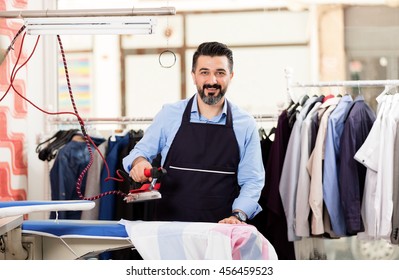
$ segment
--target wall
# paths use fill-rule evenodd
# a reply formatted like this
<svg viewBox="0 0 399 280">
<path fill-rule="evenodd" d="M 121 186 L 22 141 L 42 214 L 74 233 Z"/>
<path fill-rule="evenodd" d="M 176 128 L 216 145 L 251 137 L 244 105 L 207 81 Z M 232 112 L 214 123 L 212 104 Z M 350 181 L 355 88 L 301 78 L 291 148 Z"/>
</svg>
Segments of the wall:
<svg viewBox="0 0 399 280">
<path fill-rule="evenodd" d="M 192 55 L 199 43 L 206 41 L 219 41 L 227 44 L 233 50 L 235 63 L 234 68 L 235 74 L 227 94 L 229 99 L 252 114 L 272 114 L 278 112 L 278 105 L 286 101 L 286 83 L 284 69 L 289 66 L 295 70 L 296 78 L 302 80 L 310 80 L 311 61 L 309 44 L 310 38 L 308 33 L 309 23 L 309 15 L 307 11 L 297 12 L 281 11 L 206 12 L 186 13 L 172 17 L 165 23 L 163 19 L 158 21 L 155 36 L 138 37 L 123 38 L 123 48 L 129 55 L 126 64 L 126 86 L 127 115 L 138 117 L 142 116 L 151 117 L 158 111 L 165 102 L 173 102 L 181 98 L 189 97 L 196 92 L 191 75 Z M 158 55 L 160 51 L 168 48 L 176 52 L 177 60 L 176 64 L 170 69 L 161 68 L 158 62 Z M 168 39 L 164 35 L 167 29 L 172 30 L 172 36 Z M 154 98 L 147 98 L 149 93 Z"/>
<path fill-rule="evenodd" d="M 51 36 L 40 36 L 36 49 L 26 67 L 27 75 L 26 79 L 27 87 L 27 96 L 37 107 L 37 108 L 32 105 L 28 105 L 28 113 L 26 131 L 27 135 L 26 152 L 28 163 L 28 200 L 46 200 L 50 198 L 48 169 L 49 169 L 48 163 L 38 159 L 38 154 L 36 151 L 38 144 L 48 137 L 51 132 L 48 128 L 47 123 L 47 117 L 40 109 L 51 112 L 55 112 L 57 96 L 55 94 L 57 87 L 56 59 L 55 54 L 57 49 L 56 38 Z M 55 9 L 55 3 L 51 0 L 42 0 L 40 1 L 29 1 L 27 10 Z M 38 37 L 27 35 L 25 48 L 27 52 L 31 53 L 35 42 Z M 29 214 L 29 219 L 42 219 L 48 217 L 48 213 L 42 212 Z"/>
<path fill-rule="evenodd" d="M 41 38 L 34 53 L 32 54 L 37 37 L 26 35 L 24 39 L 20 60 L 17 57 L 22 44 L 23 32 L 15 42 L 14 46 L 0 66 L 0 115 L 0 201 L 17 200 L 41 200 L 49 198 L 47 170 L 49 165 L 37 159 L 36 147 L 42 137 L 46 135 L 45 117 L 43 113 L 33 106 L 51 111 L 55 107 L 56 91 L 54 80 L 56 76 L 56 68 L 51 66 L 51 57 L 48 57 L 48 51 L 55 45 L 47 38 Z M 0 0 L 0 10 L 6 11 L 11 10 L 31 10 L 47 8 L 54 8 L 54 1 L 48 0 L 37 1 L 19 0 Z M 0 49 L 4 55 L 4 49 L 8 48 L 23 23 L 22 20 L 12 19 L 0 19 Z M 11 90 L 5 95 L 10 83 L 9 78 L 15 63 L 20 69 L 13 83 L 16 90 Z M 46 213 L 30 214 L 29 218 L 45 218 Z M 32 105 L 25 101 L 22 97 L 29 99 Z M 22 64 L 30 57 L 26 65 Z M 46 105 L 43 104 L 46 99 Z"/>
<path fill-rule="evenodd" d="M 344 33 L 344 10 L 342 5 L 327 5 L 318 7 L 319 36 L 320 58 L 320 81 L 327 81 L 346 80 L 346 69 Z"/>
<path fill-rule="evenodd" d="M 28 186 L 27 181 L 28 171 L 27 164 L 26 147 L 27 135 L 26 131 L 28 114 L 26 102 L 16 94 L 16 91 L 23 96 L 26 96 L 26 70 L 21 68 L 13 83 L 15 89 L 8 90 L 10 86 L 10 80 L 11 74 L 15 65 L 20 66 L 27 57 L 27 53 L 23 50 L 18 61 L 18 54 L 21 44 L 21 37 L 16 41 L 14 47 L 14 51 L 10 51 L 5 58 L 5 51 L 11 43 L 15 35 L 21 27 L 21 22 L 2 19 L 0 19 L 0 46 L 3 57 L 0 67 L 0 201 L 15 200 L 23 200 L 27 198 Z M 24 9 L 27 5 L 27 1 L 21 0 L 17 1 L 5 0 L 0 0 L 0 10 L 19 9 Z"/>
</svg>

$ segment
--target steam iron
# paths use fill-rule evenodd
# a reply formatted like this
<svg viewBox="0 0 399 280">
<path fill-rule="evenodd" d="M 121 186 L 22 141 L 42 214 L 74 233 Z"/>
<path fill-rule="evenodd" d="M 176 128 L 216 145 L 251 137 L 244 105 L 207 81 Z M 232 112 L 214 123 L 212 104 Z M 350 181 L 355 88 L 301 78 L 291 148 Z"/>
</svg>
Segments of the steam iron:
<svg viewBox="0 0 399 280">
<path fill-rule="evenodd" d="M 125 203 L 132 203 L 158 199 L 162 199 L 161 193 L 158 191 L 160 187 L 160 179 L 165 173 L 166 175 L 166 170 L 162 168 L 153 167 L 153 168 L 144 170 L 144 175 L 149 178 L 149 177 L 153 178 L 151 182 L 143 183 L 136 182 L 125 172 L 119 169 L 119 173 L 130 183 L 130 190 L 128 194 L 124 198 Z"/>
</svg>

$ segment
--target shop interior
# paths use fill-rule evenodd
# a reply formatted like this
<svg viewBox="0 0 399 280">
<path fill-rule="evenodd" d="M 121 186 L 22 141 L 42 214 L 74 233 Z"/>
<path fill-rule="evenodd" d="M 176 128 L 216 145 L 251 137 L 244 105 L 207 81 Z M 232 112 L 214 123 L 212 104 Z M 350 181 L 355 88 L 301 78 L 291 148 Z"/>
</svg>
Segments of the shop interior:
<svg viewBox="0 0 399 280">
<path fill-rule="evenodd" d="M 192 56 L 200 42 L 215 41 L 226 43 L 234 52 L 234 76 L 226 96 L 231 101 L 253 115 L 258 125 L 260 141 L 276 141 L 280 116 L 294 104 L 305 105 L 306 98 L 313 96 L 350 96 L 354 100 L 360 96 L 378 119 L 383 96 L 394 98 L 399 81 L 399 0 L 334 1 L 322 0 L 217 0 L 95 0 L 18 1 L 4 0 L 0 5 L 0 202 L 19 201 L 51 201 L 57 191 L 60 200 L 80 200 L 78 195 L 62 196 L 60 177 L 54 171 L 62 172 L 62 166 L 56 159 L 62 148 L 70 141 L 80 141 L 85 148 L 85 139 L 75 137 L 83 128 L 88 135 L 100 143 L 107 141 L 115 143 L 129 134 L 131 141 L 139 141 L 162 105 L 191 97 L 196 91 L 191 75 Z M 390 180 L 383 179 L 377 186 L 388 185 L 387 189 L 370 193 L 362 187 L 358 200 L 362 205 L 369 201 L 366 194 L 380 199 L 373 213 L 388 215 L 390 229 L 374 236 L 364 234 L 364 229 L 336 236 L 325 233 L 295 235 L 296 212 L 291 206 L 296 199 L 298 189 L 290 190 L 289 197 L 282 197 L 278 214 L 269 204 L 268 197 L 261 197 L 263 212 L 250 222 L 270 243 L 276 251 L 278 259 L 295 260 L 378 260 L 399 259 L 399 241 L 392 237 L 398 230 L 395 201 L 398 191 L 394 158 L 386 146 L 394 147 L 397 123 L 394 116 L 380 126 L 392 126 L 390 134 L 380 131 L 381 139 L 374 146 L 380 149 L 378 167 Z M 47 17 L 50 11 L 76 10 L 83 13 L 76 18 L 85 18 L 84 11 L 110 11 L 115 8 L 134 11 L 147 10 L 154 15 L 135 16 L 151 22 L 150 30 L 127 33 L 99 28 L 94 34 L 54 30 L 20 30 L 24 23 L 23 12 L 40 11 Z M 31 209 L 18 219 L 36 221 L 52 218 L 93 221 L 146 220 L 149 214 L 145 204 L 126 204 L 115 192 L 126 187 L 109 181 L 101 188 L 105 176 L 93 173 L 88 169 L 84 180 L 72 186 L 81 186 L 89 180 L 98 187 L 81 195 L 94 198 L 94 209 L 77 212 L 51 208 Z M 49 253 L 43 256 L 43 238 L 25 237 L 19 232 L 10 240 L 9 228 L 4 220 L 0 233 L 0 260 L 10 258 L 4 244 L 13 240 L 29 252 L 18 256 L 27 259 L 60 257 Z M 71 258 L 89 259 L 107 255 L 107 246 L 116 252 L 111 258 L 127 258 L 125 252 L 132 248 L 125 238 L 108 243 L 93 253 L 71 254 Z M 84 159 L 76 155 L 77 172 L 70 182 L 77 182 L 90 155 L 101 161 L 100 156 L 94 148 L 93 154 L 86 153 Z M 284 162 L 266 171 L 266 178 L 283 174 Z M 62 241 L 46 238 L 47 248 L 66 245 Z M 298 173 L 296 178 L 280 177 L 288 184 L 298 184 Z M 361 219 L 365 222 L 367 209 L 362 208 Z M 73 249 L 67 248 L 59 251 L 68 256 Z M 111 169 L 111 178 L 120 166 L 116 164 Z M 321 201 L 324 214 L 328 213 L 326 202 Z M 287 224 L 295 232 L 292 236 L 288 233 Z M 287 155 L 284 150 L 285 161 L 295 161 Z M 128 147 L 126 142 L 122 152 L 126 154 Z M 80 246 L 73 239 L 70 246 Z M 311 230 L 312 218 L 309 214 L 309 226 Z M 388 213 L 379 213 L 389 207 Z M 27 250 L 26 244 L 35 247 Z M 282 234 L 281 229 L 286 229 L 287 234 Z M 11 15 L 14 10 L 22 13 Z M 105 196 L 106 191 L 114 193 Z"/>
</svg>

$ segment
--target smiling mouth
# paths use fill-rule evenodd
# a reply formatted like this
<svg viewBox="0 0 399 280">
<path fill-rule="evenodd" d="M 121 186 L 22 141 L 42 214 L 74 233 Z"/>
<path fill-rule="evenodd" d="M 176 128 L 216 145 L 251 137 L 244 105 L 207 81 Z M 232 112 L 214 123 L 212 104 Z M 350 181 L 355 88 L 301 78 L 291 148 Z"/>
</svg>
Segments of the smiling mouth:
<svg viewBox="0 0 399 280">
<path fill-rule="evenodd" d="M 208 94 L 213 95 L 217 93 L 221 88 L 221 86 L 217 84 L 205 84 L 203 87 L 204 92 L 206 90 Z"/>
<path fill-rule="evenodd" d="M 215 95 L 218 91 L 218 89 L 214 88 L 207 88 L 206 91 L 207 91 L 209 95 Z"/>
</svg>

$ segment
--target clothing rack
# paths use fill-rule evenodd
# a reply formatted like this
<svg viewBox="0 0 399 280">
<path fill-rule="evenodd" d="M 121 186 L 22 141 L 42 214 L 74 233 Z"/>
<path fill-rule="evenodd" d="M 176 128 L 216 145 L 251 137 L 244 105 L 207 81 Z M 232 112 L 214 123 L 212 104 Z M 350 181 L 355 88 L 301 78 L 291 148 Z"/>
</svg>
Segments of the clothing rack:
<svg viewBox="0 0 399 280">
<path fill-rule="evenodd" d="M 86 131 L 93 129 L 95 131 L 99 131 L 97 125 L 101 125 L 103 126 L 100 130 L 104 132 L 109 132 L 113 134 L 122 132 L 128 124 L 149 125 L 153 121 L 153 117 L 144 117 L 130 118 L 126 117 L 104 118 L 93 117 L 89 118 L 82 118 Z M 80 129 L 80 123 L 76 117 L 70 117 L 50 116 L 46 118 L 49 125 L 46 133 L 37 136 L 37 144 L 46 139 L 54 134 L 54 130 L 58 130 L 62 129 L 65 130 L 69 129 L 74 128 Z M 118 125 L 116 129 L 114 125 Z M 101 135 L 102 133 L 98 134 Z"/>
<path fill-rule="evenodd" d="M 288 101 L 298 102 L 300 100 L 295 100 L 294 95 L 292 92 L 292 88 L 301 87 L 350 87 L 354 88 L 367 87 L 385 87 L 384 93 L 387 89 L 388 91 L 391 87 L 395 87 L 399 86 L 399 80 L 358 80 L 338 81 L 320 82 L 308 83 L 292 82 L 292 69 L 285 69 L 285 73 L 287 88 Z"/>
<path fill-rule="evenodd" d="M 255 121 L 260 122 L 266 122 L 264 121 L 270 122 L 274 122 L 278 120 L 278 114 L 253 114 L 252 116 L 254 117 Z"/>
<path fill-rule="evenodd" d="M 149 124 L 153 121 L 153 117 L 142 117 L 130 118 L 126 117 L 106 118 L 100 118 L 92 117 L 90 118 L 82 118 L 83 122 L 86 124 L 133 124 L 131 123 L 138 124 Z M 71 118 L 53 117 L 48 119 L 51 125 L 52 124 L 56 125 L 61 124 L 78 124 L 78 122 L 77 118 Z"/>
<path fill-rule="evenodd" d="M 153 117 L 127 117 L 105 118 L 92 117 L 90 118 L 84 118 L 82 119 L 85 124 L 126 124 L 149 124 L 153 121 Z M 70 124 L 78 124 L 77 118 L 67 117 L 49 117 L 48 119 L 49 123 L 53 125 Z M 256 121 L 272 121 L 277 120 L 278 116 L 277 114 L 252 114 Z"/>
</svg>

